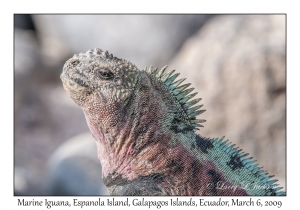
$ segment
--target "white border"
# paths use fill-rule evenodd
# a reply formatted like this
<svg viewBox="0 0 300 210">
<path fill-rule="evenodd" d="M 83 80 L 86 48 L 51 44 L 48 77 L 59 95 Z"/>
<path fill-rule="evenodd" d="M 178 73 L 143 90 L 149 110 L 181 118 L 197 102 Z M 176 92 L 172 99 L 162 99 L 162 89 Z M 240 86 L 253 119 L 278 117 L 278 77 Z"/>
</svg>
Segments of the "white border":
<svg viewBox="0 0 300 210">
<path fill-rule="evenodd" d="M 299 143 L 299 122 L 298 124 L 300 106 L 299 97 L 300 93 L 299 84 L 300 80 L 299 75 L 300 39 L 299 28 L 299 10 L 296 1 L 265 1 L 261 0 L 243 1 L 218 1 L 214 0 L 208 1 L 164 1 L 152 0 L 147 2 L 143 1 L 68 1 L 31 1 L 10 1 L 2 2 L 1 7 L 1 31 L 0 35 L 1 49 L 1 81 L 0 85 L 1 97 L 1 107 L 0 111 L 1 121 L 1 153 L 0 163 L 1 169 L 1 198 L 0 205 L 1 209 L 16 209 L 18 197 L 13 197 L 13 88 L 13 14 L 18 13 L 119 13 L 215 13 L 287 13 L 287 170 L 287 197 L 279 199 L 285 202 L 281 209 L 285 209 L 289 206 L 298 206 L 298 193 L 299 186 L 297 178 L 299 169 L 298 164 L 300 146 Z M 51 200 L 74 199 L 70 197 L 51 197 Z M 31 200 L 34 197 L 24 197 Z M 45 199 L 45 197 L 40 197 L 36 199 Z M 95 197 L 90 198 L 86 197 L 88 199 L 94 199 Z"/>
</svg>

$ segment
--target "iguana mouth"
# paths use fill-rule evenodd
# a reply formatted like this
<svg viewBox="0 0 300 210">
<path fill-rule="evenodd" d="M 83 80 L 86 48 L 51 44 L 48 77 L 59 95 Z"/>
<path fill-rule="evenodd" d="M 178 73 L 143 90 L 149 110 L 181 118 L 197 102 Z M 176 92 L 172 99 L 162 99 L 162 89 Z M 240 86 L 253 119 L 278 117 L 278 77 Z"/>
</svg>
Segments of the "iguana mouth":
<svg viewBox="0 0 300 210">
<path fill-rule="evenodd" d="M 89 88 L 91 88 L 87 85 L 86 81 L 85 83 L 82 79 L 77 78 L 73 78 L 68 76 L 63 72 L 60 76 L 61 79 L 65 85 L 74 90 L 83 90 Z"/>
<path fill-rule="evenodd" d="M 84 87 L 89 88 L 89 86 L 82 80 L 78 78 L 74 78 L 76 79 L 73 79 L 76 83 Z"/>
</svg>

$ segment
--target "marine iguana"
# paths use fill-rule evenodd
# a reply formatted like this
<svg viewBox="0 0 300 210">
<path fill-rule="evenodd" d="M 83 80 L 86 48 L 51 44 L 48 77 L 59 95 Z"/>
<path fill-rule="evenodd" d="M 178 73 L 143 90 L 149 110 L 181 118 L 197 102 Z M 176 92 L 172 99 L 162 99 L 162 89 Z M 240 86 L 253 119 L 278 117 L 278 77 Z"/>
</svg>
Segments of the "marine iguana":
<svg viewBox="0 0 300 210">
<path fill-rule="evenodd" d="M 97 48 L 84 53 L 76 54 L 65 63 L 61 77 L 64 88 L 70 96 L 83 110 L 88 125 L 96 141 L 98 156 L 102 165 L 103 179 L 111 195 L 240 195 L 286 195 L 269 174 L 260 167 L 240 149 L 229 143 L 222 138 L 211 139 L 203 137 L 195 132 L 206 121 L 195 117 L 205 111 L 200 109 L 203 105 L 196 105 L 201 99 L 192 99 L 197 93 L 190 94 L 195 88 L 188 88 L 190 84 L 182 84 L 184 79 L 175 80 L 179 74 L 175 70 L 165 73 L 167 65 L 159 70 L 152 67 L 139 70 L 136 65 L 124 59 L 120 59 L 105 51 Z"/>
</svg>

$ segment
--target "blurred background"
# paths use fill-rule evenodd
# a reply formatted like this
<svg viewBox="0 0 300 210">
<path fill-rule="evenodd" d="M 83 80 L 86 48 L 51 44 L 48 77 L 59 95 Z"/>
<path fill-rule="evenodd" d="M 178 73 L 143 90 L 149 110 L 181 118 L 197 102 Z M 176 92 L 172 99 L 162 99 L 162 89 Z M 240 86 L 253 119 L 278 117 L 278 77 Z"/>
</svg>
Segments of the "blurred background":
<svg viewBox="0 0 300 210">
<path fill-rule="evenodd" d="M 262 167 L 277 178 L 285 191 L 286 169 L 286 25 L 286 15 L 280 15 L 22 15 L 14 15 L 15 68 L 14 77 L 14 108 L 15 112 L 14 153 L 15 179 L 14 188 L 15 195 L 106 195 L 107 191 L 101 180 L 101 168 L 96 152 L 96 146 L 88 128 L 82 111 L 69 97 L 64 90 L 59 77 L 65 61 L 76 53 L 83 52 L 97 47 L 108 51 L 118 57 L 132 61 L 141 69 L 150 65 L 161 67 L 168 64 L 170 70 L 175 69 L 194 86 L 206 110 L 200 118 L 208 120 L 199 132 L 202 136 L 211 137 L 224 136 L 255 158 Z"/>
</svg>

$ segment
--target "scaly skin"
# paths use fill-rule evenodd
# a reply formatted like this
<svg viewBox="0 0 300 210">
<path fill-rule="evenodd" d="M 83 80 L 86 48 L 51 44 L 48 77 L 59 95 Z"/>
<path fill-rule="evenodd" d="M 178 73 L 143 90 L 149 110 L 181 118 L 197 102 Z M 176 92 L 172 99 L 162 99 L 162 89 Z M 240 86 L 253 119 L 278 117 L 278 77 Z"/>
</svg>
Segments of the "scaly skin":
<svg viewBox="0 0 300 210">
<path fill-rule="evenodd" d="M 65 89 L 70 96 L 83 110 L 89 127 L 96 141 L 98 156 L 102 165 L 103 179 L 111 195 L 284 195 L 269 178 L 266 173 L 258 168 L 247 155 L 220 139 L 209 139 L 199 136 L 195 131 L 204 120 L 197 120 L 196 116 L 205 110 L 195 111 L 202 106 L 191 107 L 201 99 L 188 101 L 196 94 L 187 95 L 194 89 L 186 89 L 190 84 L 178 86 L 183 80 L 174 81 L 178 74 L 164 73 L 166 67 L 159 71 L 151 69 L 140 70 L 133 64 L 123 59 L 119 59 L 110 54 L 99 49 L 95 49 L 78 55 L 68 60 L 64 66 L 61 78 Z"/>
</svg>

